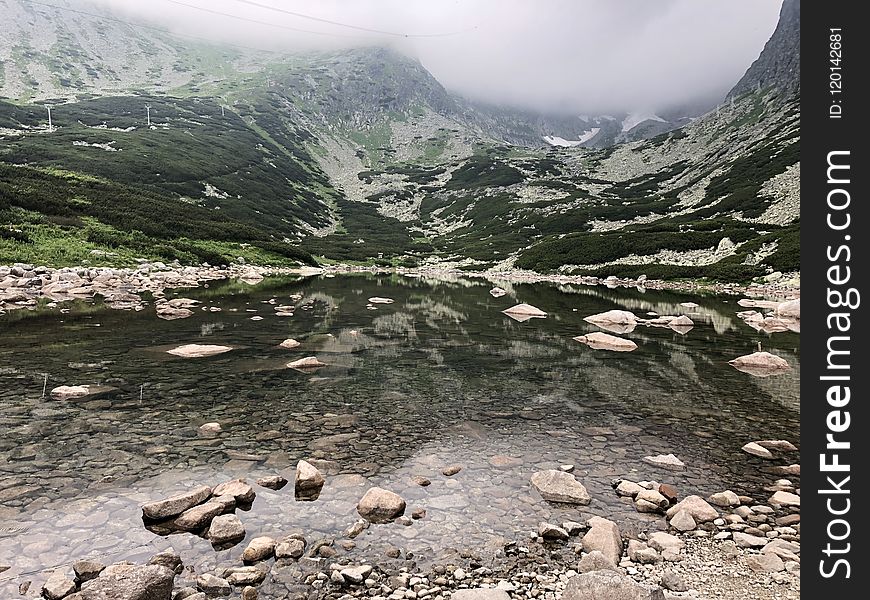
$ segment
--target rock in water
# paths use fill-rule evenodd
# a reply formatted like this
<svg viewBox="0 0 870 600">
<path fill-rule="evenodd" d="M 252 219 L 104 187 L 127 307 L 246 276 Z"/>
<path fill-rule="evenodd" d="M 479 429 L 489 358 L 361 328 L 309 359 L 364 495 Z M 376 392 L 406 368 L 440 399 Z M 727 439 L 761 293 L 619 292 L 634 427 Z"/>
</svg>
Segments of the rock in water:
<svg viewBox="0 0 870 600">
<path fill-rule="evenodd" d="M 668 455 L 647 456 L 642 459 L 645 463 L 655 466 L 677 471 L 685 470 L 685 464 L 673 454 L 666 454 Z"/>
<path fill-rule="evenodd" d="M 256 481 L 257 485 L 266 488 L 274 490 L 280 490 L 289 482 L 286 478 L 280 475 L 273 475 L 260 478 Z"/>
<path fill-rule="evenodd" d="M 556 525 L 545 522 L 540 522 L 538 529 L 538 535 L 544 539 L 555 540 L 565 540 L 569 539 L 569 535 L 566 530 Z"/>
<path fill-rule="evenodd" d="M 42 589 L 42 596 L 48 600 L 60 600 L 76 591 L 76 583 L 62 570 L 57 570 L 51 574 Z"/>
<path fill-rule="evenodd" d="M 229 596 L 232 592 L 232 588 L 226 580 L 209 573 L 205 573 L 196 578 L 197 588 L 209 596 Z"/>
<path fill-rule="evenodd" d="M 773 454 L 766 448 L 755 442 L 749 442 L 741 448 L 746 453 L 762 458 L 769 459 L 773 459 Z"/>
<path fill-rule="evenodd" d="M 235 514 L 226 514 L 215 517 L 210 524 L 207 535 L 208 539 L 216 546 L 233 543 L 240 541 L 245 537 L 246 532 L 244 526 Z"/>
<path fill-rule="evenodd" d="M 780 490 L 774 493 L 769 500 L 769 504 L 773 506 L 783 506 L 787 507 L 791 506 L 800 507 L 800 496 L 796 495 L 796 494 Z"/>
<path fill-rule="evenodd" d="M 269 558 L 273 556 L 276 548 L 276 542 L 273 538 L 266 536 L 260 536 L 252 539 L 248 544 L 242 554 L 242 560 L 245 562 L 258 562 Z"/>
<path fill-rule="evenodd" d="M 406 503 L 399 495 L 379 487 L 375 487 L 368 490 L 359 503 L 357 509 L 359 514 L 364 518 L 372 522 L 379 523 L 388 522 L 400 516 L 404 513 L 406 507 Z"/>
<path fill-rule="evenodd" d="M 315 357 L 307 357 L 288 363 L 286 366 L 290 368 L 303 371 L 316 369 L 327 365 L 319 360 Z"/>
<path fill-rule="evenodd" d="M 256 494 L 252 487 L 243 479 L 235 479 L 220 484 L 214 488 L 213 492 L 214 496 L 232 496 L 240 504 L 249 504 L 254 501 Z"/>
<path fill-rule="evenodd" d="M 583 549 L 587 552 L 600 551 L 608 561 L 615 565 L 619 564 L 621 558 L 623 547 L 622 539 L 618 526 L 612 521 L 597 516 L 590 518 L 587 522 L 590 528 L 582 539 L 582 543 Z"/>
<path fill-rule="evenodd" d="M 546 501 L 572 504 L 587 505 L 592 501 L 584 485 L 578 481 L 574 475 L 558 470 L 547 470 L 535 473 L 531 478 L 531 484 L 541 495 Z"/>
<path fill-rule="evenodd" d="M 111 386 L 97 385 L 78 385 L 74 386 L 60 386 L 51 390 L 50 397 L 55 400 L 89 400 L 118 391 L 119 389 Z"/>
<path fill-rule="evenodd" d="M 140 566 L 120 563 L 109 566 L 96 578 L 84 583 L 81 587 L 81 595 L 83 600 L 170 600 L 175 576 L 174 572 L 164 566 L 156 565 Z"/>
<path fill-rule="evenodd" d="M 324 485 L 325 481 L 323 476 L 318 469 L 306 461 L 300 460 L 297 465 L 295 477 L 295 494 L 297 498 L 312 499 L 316 499 Z"/>
<path fill-rule="evenodd" d="M 162 500 L 148 503 L 142 506 L 143 517 L 152 520 L 160 520 L 179 515 L 188 509 L 206 500 L 211 494 L 212 490 L 207 486 L 202 486 L 190 491 Z"/>
<path fill-rule="evenodd" d="M 168 350 L 167 353 L 184 358 L 197 358 L 210 356 L 224 353 L 232 350 L 233 348 L 228 346 L 199 344 L 187 344 Z"/>
<path fill-rule="evenodd" d="M 634 313 L 622 310 L 610 310 L 605 312 L 585 317 L 584 321 L 597 325 L 633 325 L 637 323 L 638 319 Z"/>
<path fill-rule="evenodd" d="M 505 290 L 501 288 L 496 286 L 491 289 L 489 293 L 494 297 L 497 298 L 501 297 L 507 294 Z"/>
<path fill-rule="evenodd" d="M 380 297 L 372 297 L 368 299 L 368 303 L 377 304 L 390 304 L 394 303 L 394 300 L 390 298 Z"/>
<path fill-rule="evenodd" d="M 800 299 L 788 301 L 779 303 L 775 309 L 775 314 L 780 317 L 795 319 L 800 320 Z"/>
<path fill-rule="evenodd" d="M 235 508 L 236 502 L 234 497 L 230 496 L 218 496 L 202 504 L 192 507 L 184 512 L 173 521 L 173 525 L 178 529 L 188 531 L 193 531 L 205 528 L 211 521 L 215 517 Z"/>
<path fill-rule="evenodd" d="M 684 532 L 693 530 L 697 527 L 697 523 L 688 511 L 684 510 L 680 510 L 670 517 L 670 525 L 676 530 Z"/>
<path fill-rule="evenodd" d="M 762 351 L 739 357 L 730 361 L 729 364 L 741 371 L 759 377 L 765 377 L 785 372 L 791 368 L 787 361 L 780 357 L 770 353 Z"/>
<path fill-rule="evenodd" d="M 630 577 L 611 570 L 597 570 L 591 572 L 580 574 L 570 578 L 562 596 L 563 600 L 666 600 L 661 588 L 639 584 Z"/>
<path fill-rule="evenodd" d="M 301 343 L 294 339 L 290 338 L 285 340 L 279 344 L 279 347 L 287 349 L 293 349 L 301 345 Z"/>
<path fill-rule="evenodd" d="M 73 564 L 73 570 L 77 580 L 80 584 L 95 578 L 106 568 L 104 564 L 96 561 L 86 560 L 81 560 Z"/>
<path fill-rule="evenodd" d="M 628 352 L 637 349 L 637 344 L 630 340 L 600 332 L 593 332 L 593 333 L 575 337 L 572 340 L 585 344 L 594 349 L 599 350 L 607 350 L 619 352 Z"/>
<path fill-rule="evenodd" d="M 547 313 L 536 307 L 525 303 L 521 303 L 502 311 L 502 312 L 508 315 L 526 316 L 530 317 L 539 318 L 547 317 Z"/>
</svg>

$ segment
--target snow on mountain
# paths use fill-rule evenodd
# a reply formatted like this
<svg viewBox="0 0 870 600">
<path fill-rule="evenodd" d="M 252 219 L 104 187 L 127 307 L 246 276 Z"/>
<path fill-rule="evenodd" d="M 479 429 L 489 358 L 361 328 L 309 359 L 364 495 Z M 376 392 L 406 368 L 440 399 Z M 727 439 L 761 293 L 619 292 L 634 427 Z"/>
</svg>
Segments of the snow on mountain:
<svg viewBox="0 0 870 600">
<path fill-rule="evenodd" d="M 622 132 L 624 133 L 629 131 L 644 121 L 651 120 L 662 122 L 666 122 L 666 120 L 653 113 L 645 112 L 636 112 L 628 115 L 622 122 Z"/>
<path fill-rule="evenodd" d="M 590 140 L 598 134 L 601 128 L 594 128 L 586 131 L 580 136 L 578 140 L 567 140 L 558 136 L 543 136 L 544 141 L 553 146 L 566 147 L 572 147 L 580 145 Z"/>
</svg>

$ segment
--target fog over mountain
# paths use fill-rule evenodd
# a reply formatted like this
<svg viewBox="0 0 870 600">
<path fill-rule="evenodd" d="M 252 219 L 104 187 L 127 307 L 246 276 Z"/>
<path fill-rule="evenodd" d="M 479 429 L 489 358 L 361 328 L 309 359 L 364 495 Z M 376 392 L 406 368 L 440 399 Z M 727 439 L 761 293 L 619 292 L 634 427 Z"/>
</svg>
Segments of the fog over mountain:
<svg viewBox="0 0 870 600">
<path fill-rule="evenodd" d="M 695 0 L 622 0 L 618 2 L 587 0 L 548 0 L 534 3 L 521 0 L 482 0 L 439 2 L 420 0 L 260 0 L 155 0 L 147 3 L 124 0 L 93 0 L 127 19 L 145 19 L 174 32 L 257 48 L 279 50 L 327 49 L 365 45 L 389 45 L 419 59 L 448 89 L 476 100 L 555 113 L 599 113 L 642 110 L 657 111 L 723 97 L 759 53 L 776 26 L 780 0 L 737 0 L 726 2 L 699 2 Z M 318 19 L 303 18 L 290 11 Z"/>
</svg>

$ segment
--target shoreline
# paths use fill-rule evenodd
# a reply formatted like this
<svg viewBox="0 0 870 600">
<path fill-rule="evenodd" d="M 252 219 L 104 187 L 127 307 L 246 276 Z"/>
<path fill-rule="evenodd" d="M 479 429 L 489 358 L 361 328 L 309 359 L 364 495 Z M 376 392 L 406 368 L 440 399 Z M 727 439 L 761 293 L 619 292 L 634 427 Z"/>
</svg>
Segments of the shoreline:
<svg viewBox="0 0 870 600">
<path fill-rule="evenodd" d="M 294 275 L 305 277 L 359 274 L 378 274 L 435 279 L 481 279 L 494 284 L 552 283 L 562 285 L 603 286 L 607 288 L 635 288 L 642 292 L 649 290 L 665 290 L 699 295 L 706 294 L 743 295 L 748 297 L 782 300 L 800 298 L 800 274 L 784 274 L 774 281 L 745 284 L 706 282 L 608 278 L 546 274 L 519 270 L 499 271 L 468 271 L 449 267 L 397 268 L 330 265 L 319 267 L 275 267 L 237 264 L 227 267 L 195 266 L 170 266 L 160 262 L 146 263 L 135 268 L 81 267 L 55 268 L 22 264 L 0 267 L 0 315 L 12 310 L 34 308 L 43 300 L 49 300 L 49 307 L 71 300 L 88 300 L 100 295 L 111 309 L 141 310 L 146 305 L 140 294 L 149 293 L 160 303 L 166 289 L 195 288 L 206 285 L 213 281 L 236 279 L 254 285 L 267 277 Z"/>
</svg>

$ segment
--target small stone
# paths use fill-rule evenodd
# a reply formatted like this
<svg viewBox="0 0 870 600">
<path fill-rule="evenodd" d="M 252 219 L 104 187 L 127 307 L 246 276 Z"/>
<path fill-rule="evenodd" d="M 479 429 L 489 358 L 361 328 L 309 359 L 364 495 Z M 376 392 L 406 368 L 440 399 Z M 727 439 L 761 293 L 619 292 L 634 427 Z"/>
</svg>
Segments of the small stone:
<svg viewBox="0 0 870 600">
<path fill-rule="evenodd" d="M 258 562 L 269 558 L 273 556 L 276 548 L 276 542 L 273 538 L 266 536 L 252 538 L 243 552 L 241 557 L 244 562 Z"/>
<path fill-rule="evenodd" d="M 196 583 L 199 590 L 210 596 L 229 596 L 232 592 L 232 588 L 227 580 L 209 573 L 205 573 L 197 577 Z"/>
<path fill-rule="evenodd" d="M 432 483 L 428 478 L 420 476 L 413 476 L 412 481 L 417 485 L 424 487 L 428 486 Z"/>
<path fill-rule="evenodd" d="M 243 567 L 236 567 L 227 571 L 227 582 L 232 585 L 237 586 L 257 585 L 263 582 L 266 576 L 266 571 L 260 569 L 255 566 L 247 566 Z"/>
<path fill-rule="evenodd" d="M 295 477 L 295 490 L 297 494 L 318 491 L 323 487 L 325 480 L 319 470 L 310 463 L 304 460 L 300 460 L 297 465 Z"/>
<path fill-rule="evenodd" d="M 207 535 L 208 539 L 216 546 L 240 541 L 245 537 L 246 533 L 244 526 L 235 514 L 226 514 L 215 517 L 210 524 Z"/>
<path fill-rule="evenodd" d="M 288 480 L 282 476 L 278 475 L 274 475 L 272 476 L 262 477 L 256 481 L 257 485 L 268 489 L 279 490 L 283 488 L 288 482 Z"/>
<path fill-rule="evenodd" d="M 746 563 L 753 572 L 778 572 L 784 570 L 785 564 L 781 558 L 774 552 L 748 556 L 746 559 Z"/>
<path fill-rule="evenodd" d="M 363 566 L 351 567 L 343 569 L 340 572 L 345 581 L 356 584 L 362 584 L 372 571 L 372 567 L 367 565 L 361 565 Z"/>
<path fill-rule="evenodd" d="M 449 477 L 458 474 L 463 468 L 459 465 L 452 465 L 447 467 L 442 470 L 442 474 Z"/>
<path fill-rule="evenodd" d="M 666 514 L 670 518 L 682 509 L 692 516 L 696 523 L 703 523 L 711 521 L 719 517 L 719 513 L 702 498 L 696 495 L 690 495 L 669 509 Z"/>
<path fill-rule="evenodd" d="M 676 592 L 686 592 L 689 588 L 680 576 L 675 573 L 668 571 L 663 574 L 661 578 L 661 586 L 666 589 Z"/>
<path fill-rule="evenodd" d="M 258 592 L 256 588 L 251 586 L 247 586 L 242 590 L 241 597 L 242 600 L 258 600 Z"/>
<path fill-rule="evenodd" d="M 412 512 L 412 519 L 416 520 L 420 520 L 425 518 L 427 514 L 427 513 L 426 509 L 417 509 Z"/>
<path fill-rule="evenodd" d="M 275 554 L 276 558 L 288 558 L 297 559 L 303 556 L 305 550 L 306 544 L 304 539 L 292 538 L 285 538 L 276 544 L 275 549 Z"/>
<path fill-rule="evenodd" d="M 617 570 L 617 565 L 613 563 L 600 551 L 595 550 L 584 554 L 579 563 L 577 570 L 581 573 L 585 573 L 600 570 Z"/>
<path fill-rule="evenodd" d="M 560 527 L 546 522 L 540 522 L 538 528 L 538 535 L 544 539 L 555 540 L 566 540 L 570 537 L 567 531 Z"/>
<path fill-rule="evenodd" d="M 575 475 L 556 470 L 539 471 L 531 476 L 531 484 L 541 495 L 544 499 L 551 502 L 587 505 L 592 501 L 584 485 L 575 479 Z"/>
<path fill-rule="evenodd" d="M 768 501 L 772 506 L 785 507 L 800 507 L 800 496 L 792 493 L 780 490 L 774 493 Z"/>
<path fill-rule="evenodd" d="M 633 498 L 646 489 L 634 482 L 627 480 L 623 480 L 616 486 L 616 491 L 617 495 L 625 497 L 631 497 Z"/>
<path fill-rule="evenodd" d="M 148 562 L 149 565 L 157 565 L 162 566 L 177 574 L 181 572 L 183 565 L 181 557 L 177 553 L 172 550 L 166 550 L 151 557 Z"/>
<path fill-rule="evenodd" d="M 668 484 L 661 484 L 658 489 L 659 493 L 663 495 L 672 504 L 676 503 L 678 499 L 678 492 L 676 488 L 672 485 Z"/>
<path fill-rule="evenodd" d="M 143 517 L 152 520 L 161 520 L 181 514 L 186 510 L 204 501 L 211 495 L 212 491 L 208 486 L 201 486 L 189 491 L 166 499 L 147 503 L 142 506 Z"/>
<path fill-rule="evenodd" d="M 642 459 L 645 463 L 670 470 L 679 471 L 685 470 L 686 467 L 684 463 L 673 454 L 666 454 L 668 455 L 647 456 Z"/>
<path fill-rule="evenodd" d="M 737 494 L 729 490 L 712 494 L 709 498 L 709 502 L 714 505 L 725 508 L 732 507 L 740 506 L 740 500 Z"/>
<path fill-rule="evenodd" d="M 344 578 L 338 570 L 332 572 L 330 578 L 330 582 L 334 584 L 340 586 L 344 586 L 345 582 Z"/>
<path fill-rule="evenodd" d="M 357 510 L 360 515 L 371 522 L 388 522 L 400 516 L 404 513 L 406 507 L 406 503 L 399 495 L 379 487 L 375 487 L 368 490 L 357 506 Z"/>
<path fill-rule="evenodd" d="M 578 522 L 571 521 L 567 521 L 562 524 L 562 528 L 571 536 L 577 536 L 585 530 L 585 526 Z"/>
<path fill-rule="evenodd" d="M 619 563 L 623 547 L 621 535 L 618 526 L 612 521 L 597 516 L 588 519 L 589 530 L 582 539 L 582 546 L 585 551 L 590 552 L 597 550 L 601 551 L 609 561 L 615 565 Z"/>
<path fill-rule="evenodd" d="M 741 532 L 733 532 L 733 540 L 738 547 L 747 548 L 760 548 L 765 546 L 768 542 L 767 538 L 748 534 Z"/>
<path fill-rule="evenodd" d="M 452 600 L 510 600 L 511 597 L 506 590 L 489 588 L 476 588 L 474 589 L 461 589 L 454 591 L 451 597 Z"/>
<path fill-rule="evenodd" d="M 670 525 L 679 531 L 683 531 L 684 532 L 693 530 L 697 527 L 697 523 L 688 511 L 684 510 L 678 510 L 670 519 Z"/>
</svg>

